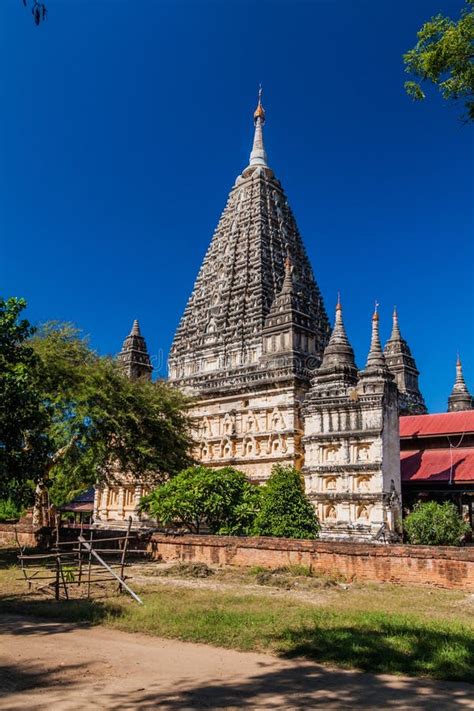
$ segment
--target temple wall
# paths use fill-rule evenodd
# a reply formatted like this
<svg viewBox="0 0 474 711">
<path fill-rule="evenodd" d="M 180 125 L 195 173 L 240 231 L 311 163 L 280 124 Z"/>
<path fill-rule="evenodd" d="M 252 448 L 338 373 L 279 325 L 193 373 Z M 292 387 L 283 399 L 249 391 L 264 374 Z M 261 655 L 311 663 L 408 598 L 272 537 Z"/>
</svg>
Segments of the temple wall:
<svg viewBox="0 0 474 711">
<path fill-rule="evenodd" d="M 305 407 L 303 444 L 305 456 L 303 471 L 306 491 L 316 510 L 322 527 L 321 536 L 340 540 L 350 538 L 359 541 L 370 540 L 379 536 L 392 540 L 398 537 L 401 518 L 400 450 L 398 424 L 398 398 L 393 384 L 359 382 L 357 390 L 341 388 L 330 391 L 323 385 L 316 384 L 316 390 L 308 394 L 308 403 Z"/>
<path fill-rule="evenodd" d="M 234 466 L 255 480 L 262 481 L 268 478 L 275 463 L 289 464 L 300 467 L 302 462 L 302 449 L 301 445 L 302 425 L 299 409 L 302 394 L 292 387 L 281 389 L 274 389 L 237 395 L 202 400 L 192 407 L 190 412 L 195 424 L 194 436 L 196 444 L 193 454 L 199 462 L 210 467 Z"/>
</svg>

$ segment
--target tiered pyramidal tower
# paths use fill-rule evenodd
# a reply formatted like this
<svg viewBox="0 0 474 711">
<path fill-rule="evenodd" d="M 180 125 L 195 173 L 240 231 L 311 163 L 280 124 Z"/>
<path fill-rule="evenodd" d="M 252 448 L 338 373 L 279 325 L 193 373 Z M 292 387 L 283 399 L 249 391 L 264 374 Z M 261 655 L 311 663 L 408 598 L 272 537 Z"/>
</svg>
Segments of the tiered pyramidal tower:
<svg viewBox="0 0 474 711">
<path fill-rule="evenodd" d="M 427 410 L 418 382 L 419 372 L 407 342 L 402 336 L 400 331 L 397 310 L 394 308 L 392 330 L 391 335 L 384 348 L 384 353 L 387 365 L 395 379 L 399 392 L 399 399 L 400 415 L 413 415 L 426 414 Z"/>
<path fill-rule="evenodd" d="M 464 378 L 461 361 L 458 354 L 456 364 L 456 379 L 451 393 L 448 400 L 448 411 L 451 412 L 474 409 L 474 399 L 469 392 Z"/>
<path fill-rule="evenodd" d="M 263 140 L 265 117 L 260 90 L 257 108 L 254 114 L 255 133 L 249 164 L 235 182 L 197 277 L 194 288 L 176 333 L 169 357 L 169 381 L 197 398 L 192 413 L 196 419 L 197 458 L 209 465 L 234 464 L 256 478 L 266 479 L 275 461 L 299 463 L 302 426 L 298 407 L 309 386 L 311 370 L 319 365 L 329 337 L 329 321 L 299 231 L 282 187 L 269 166 Z"/>
<path fill-rule="evenodd" d="M 138 320 L 134 320 L 131 331 L 124 341 L 120 353 L 116 356 L 126 375 L 132 379 L 142 378 L 151 379 L 151 374 L 153 369 L 145 340 L 141 333 Z"/>
</svg>

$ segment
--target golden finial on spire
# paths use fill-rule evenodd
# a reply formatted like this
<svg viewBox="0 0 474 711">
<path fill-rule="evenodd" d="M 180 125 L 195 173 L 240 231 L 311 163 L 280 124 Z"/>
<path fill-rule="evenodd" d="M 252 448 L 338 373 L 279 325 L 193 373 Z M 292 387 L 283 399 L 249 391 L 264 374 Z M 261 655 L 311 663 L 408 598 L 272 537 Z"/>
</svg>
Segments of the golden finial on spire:
<svg viewBox="0 0 474 711">
<path fill-rule="evenodd" d="M 373 315 L 373 320 L 377 320 L 378 322 L 379 318 L 378 310 L 379 304 L 377 300 L 375 302 L 374 314 Z"/>
<path fill-rule="evenodd" d="M 338 291 L 337 294 L 337 299 L 336 310 L 342 310 L 341 301 L 340 291 Z"/>
<path fill-rule="evenodd" d="M 257 107 L 254 113 L 254 122 L 255 122 L 260 118 L 263 124 L 265 121 L 265 111 L 262 105 L 261 98 L 262 100 L 262 94 L 263 92 L 261 84 L 259 86 L 258 98 L 258 102 Z"/>
</svg>

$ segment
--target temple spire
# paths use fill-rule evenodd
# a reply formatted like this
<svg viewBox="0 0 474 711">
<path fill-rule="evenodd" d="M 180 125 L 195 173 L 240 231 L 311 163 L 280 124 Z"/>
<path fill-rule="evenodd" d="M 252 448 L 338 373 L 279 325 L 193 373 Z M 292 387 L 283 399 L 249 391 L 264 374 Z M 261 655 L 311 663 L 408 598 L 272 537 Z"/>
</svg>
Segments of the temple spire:
<svg viewBox="0 0 474 711">
<path fill-rule="evenodd" d="M 390 372 L 394 377 L 399 391 L 399 406 L 401 415 L 427 414 L 427 410 L 418 382 L 419 372 L 407 342 L 402 336 L 400 330 L 397 310 L 395 306 L 393 314 L 393 322 L 391 335 L 386 344 L 384 350 L 385 361 Z"/>
<path fill-rule="evenodd" d="M 392 333 L 391 332 L 390 340 L 395 341 L 400 341 L 401 339 L 401 335 L 399 327 L 399 326 L 397 309 L 395 305 L 393 312 Z"/>
<path fill-rule="evenodd" d="M 139 327 L 139 322 L 136 318 L 133 322 L 133 323 L 131 331 L 129 335 L 132 336 L 141 336 L 140 325 Z"/>
<path fill-rule="evenodd" d="M 123 343 L 122 349 L 117 358 L 122 367 L 125 374 L 132 379 L 142 378 L 151 379 L 151 374 L 153 369 L 145 340 L 141 334 L 139 323 L 135 318 L 130 332 Z"/>
<path fill-rule="evenodd" d="M 460 358 L 458 353 L 456 364 L 456 376 L 454 385 L 450 396 L 448 400 L 448 411 L 452 411 L 469 410 L 474 408 L 474 401 L 468 390 L 465 382 Z"/>
<path fill-rule="evenodd" d="M 376 301 L 374 313 L 372 317 L 372 327 L 371 342 L 366 365 L 366 369 L 377 368 L 387 369 L 387 367 L 380 340 L 379 329 L 379 323 L 378 304 Z"/>
<path fill-rule="evenodd" d="M 355 369 L 354 353 L 347 336 L 344 325 L 342 315 L 342 307 L 340 299 L 340 295 L 338 292 L 338 299 L 336 307 L 335 322 L 333 330 L 328 344 L 323 354 L 322 369 L 329 368 L 336 366 L 348 366 Z"/>
<path fill-rule="evenodd" d="M 261 102 L 262 94 L 262 89 L 260 85 L 258 96 L 258 102 L 257 107 L 254 113 L 254 120 L 255 128 L 253 144 L 249 162 L 249 166 L 259 166 L 268 167 L 266 151 L 265 150 L 263 140 L 263 126 L 265 122 L 265 111 Z"/>
</svg>

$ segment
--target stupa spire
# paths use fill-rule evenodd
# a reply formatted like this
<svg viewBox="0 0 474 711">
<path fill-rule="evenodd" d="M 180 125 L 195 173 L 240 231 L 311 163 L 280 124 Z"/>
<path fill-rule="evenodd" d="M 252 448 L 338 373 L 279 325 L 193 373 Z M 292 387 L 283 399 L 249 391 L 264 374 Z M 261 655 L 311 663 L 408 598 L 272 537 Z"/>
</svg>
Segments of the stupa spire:
<svg viewBox="0 0 474 711">
<path fill-rule="evenodd" d="M 265 123 L 265 111 L 262 104 L 262 88 L 260 84 L 258 96 L 258 102 L 257 107 L 254 113 L 254 120 L 255 128 L 253 144 L 249 162 L 249 166 L 261 166 L 268 167 L 267 156 L 264 146 L 263 139 L 263 126 Z"/>
<path fill-rule="evenodd" d="M 468 392 L 466 384 L 464 378 L 461 360 L 458 353 L 456 363 L 456 377 L 454 387 L 455 390 L 464 392 Z"/>
<path fill-rule="evenodd" d="M 397 310 L 395 306 L 393 313 L 393 322 L 391 335 L 384 348 L 385 361 L 390 372 L 394 377 L 399 391 L 399 406 L 401 415 L 426 414 L 427 410 L 418 382 L 419 372 L 407 342 L 402 336 L 400 330 Z"/>
<path fill-rule="evenodd" d="M 129 335 L 132 336 L 141 336 L 141 333 L 138 319 L 134 319 L 131 331 Z"/>
<path fill-rule="evenodd" d="M 474 405 L 474 401 L 467 388 L 464 378 L 461 360 L 458 353 L 456 363 L 456 376 L 454 385 L 450 396 L 448 400 L 448 411 L 456 411 L 473 409 Z"/>
<path fill-rule="evenodd" d="M 371 342 L 366 365 L 366 369 L 377 368 L 387 369 L 386 363 L 380 340 L 379 329 L 379 322 L 378 303 L 375 301 L 375 309 L 372 318 L 372 327 Z"/>
<path fill-rule="evenodd" d="M 392 319 L 393 319 L 392 324 L 392 332 L 389 340 L 396 341 L 401 341 L 401 335 L 399 327 L 398 314 L 396 306 L 394 306 L 393 314 Z"/>
<path fill-rule="evenodd" d="M 342 307 L 340 299 L 340 294 L 338 291 L 338 298 L 336 307 L 334 327 L 328 344 L 324 352 L 321 368 L 323 369 L 335 366 L 349 366 L 355 369 L 354 353 L 347 337 L 343 321 L 342 312 Z"/>
</svg>

